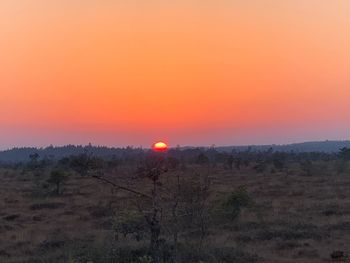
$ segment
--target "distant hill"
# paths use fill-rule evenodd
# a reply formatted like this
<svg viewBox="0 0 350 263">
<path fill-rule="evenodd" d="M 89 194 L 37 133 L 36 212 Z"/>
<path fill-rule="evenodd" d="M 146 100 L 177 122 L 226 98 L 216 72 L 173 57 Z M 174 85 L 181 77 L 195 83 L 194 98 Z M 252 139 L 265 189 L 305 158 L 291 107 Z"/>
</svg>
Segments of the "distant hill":
<svg viewBox="0 0 350 263">
<path fill-rule="evenodd" d="M 345 147 L 350 148 L 350 141 L 316 141 L 314 142 L 309 142 L 299 143 L 280 145 L 258 145 L 242 146 L 238 146 L 218 147 L 217 149 L 221 151 L 227 152 L 238 151 L 245 151 L 249 149 L 253 151 L 266 151 L 272 148 L 273 151 L 286 152 L 294 152 L 298 153 L 303 152 L 320 152 L 331 153 L 338 152 L 340 149 Z"/>
<path fill-rule="evenodd" d="M 6 163 L 9 162 L 24 162 L 29 161 L 29 154 L 38 153 L 41 158 L 56 159 L 60 159 L 72 155 L 76 155 L 84 153 L 91 153 L 99 157 L 122 158 L 128 158 L 142 153 L 147 149 L 127 147 L 125 148 L 118 148 L 99 146 L 94 146 L 90 145 L 86 146 L 82 146 L 66 145 L 68 146 L 57 147 L 51 146 L 44 148 L 30 148 L 32 147 L 15 148 L 3 151 L 0 151 L 0 162 Z M 350 141 L 323 141 L 321 142 L 309 142 L 281 145 L 262 145 L 232 146 L 216 147 L 216 151 L 229 152 L 238 152 L 250 150 L 251 151 L 266 151 L 270 149 L 281 152 L 294 152 L 298 153 L 303 152 L 319 152 L 332 153 L 337 152 L 344 147 L 350 148 Z M 196 149 L 200 147 L 183 147 L 182 150 Z"/>
</svg>

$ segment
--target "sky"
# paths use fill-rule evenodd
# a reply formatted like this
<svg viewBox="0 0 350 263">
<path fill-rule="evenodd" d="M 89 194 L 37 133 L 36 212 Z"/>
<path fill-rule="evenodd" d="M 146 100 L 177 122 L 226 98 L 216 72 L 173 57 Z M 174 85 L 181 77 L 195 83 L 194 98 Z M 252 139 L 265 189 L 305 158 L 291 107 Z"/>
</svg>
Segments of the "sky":
<svg viewBox="0 0 350 263">
<path fill-rule="evenodd" d="M 350 139 L 350 0 L 195 0 L 161 1 L 127 0 L 0 0 L 0 150 L 16 146 L 37 146 L 93 143 L 97 145 L 124 146 L 128 145 L 148 147 L 156 140 L 165 140 L 171 145 L 231 145 L 285 143 L 315 140 Z"/>
</svg>

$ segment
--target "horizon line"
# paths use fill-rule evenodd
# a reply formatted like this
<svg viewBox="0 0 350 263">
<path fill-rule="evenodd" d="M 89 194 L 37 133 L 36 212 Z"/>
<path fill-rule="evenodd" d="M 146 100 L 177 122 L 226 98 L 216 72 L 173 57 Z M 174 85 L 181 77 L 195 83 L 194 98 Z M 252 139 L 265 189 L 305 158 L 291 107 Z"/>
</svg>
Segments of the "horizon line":
<svg viewBox="0 0 350 263">
<path fill-rule="evenodd" d="M 315 143 L 338 142 L 350 142 L 350 139 L 334 139 L 330 140 L 326 139 L 324 140 L 309 140 L 299 141 L 287 143 L 273 143 L 251 144 L 232 144 L 218 145 L 214 144 L 206 145 L 183 145 L 177 144 L 173 146 L 169 146 L 170 149 L 174 149 L 178 147 L 181 148 L 209 148 L 213 147 L 215 148 L 234 147 L 238 147 L 271 146 L 284 146 L 300 144 L 311 143 Z M 137 145 L 118 146 L 114 145 L 101 145 L 89 143 L 85 144 L 73 144 L 70 143 L 66 144 L 55 144 L 57 145 L 52 144 L 44 146 L 16 146 L 5 148 L 0 147 L 0 152 L 9 151 L 15 149 L 24 149 L 29 148 L 42 149 L 46 149 L 51 147 L 56 148 L 60 148 L 69 146 L 80 147 L 102 147 L 109 148 L 124 149 L 129 147 L 136 149 L 152 149 L 151 144 L 149 147 L 145 147 L 142 145 L 135 146 Z"/>
</svg>

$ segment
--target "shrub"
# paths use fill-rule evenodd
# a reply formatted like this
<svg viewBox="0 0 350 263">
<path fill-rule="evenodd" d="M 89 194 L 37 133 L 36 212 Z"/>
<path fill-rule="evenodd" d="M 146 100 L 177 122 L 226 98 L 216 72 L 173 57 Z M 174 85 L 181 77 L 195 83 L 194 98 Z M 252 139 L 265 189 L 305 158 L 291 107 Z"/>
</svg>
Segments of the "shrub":
<svg viewBox="0 0 350 263">
<path fill-rule="evenodd" d="M 50 175 L 49 179 L 47 181 L 48 183 L 53 185 L 56 187 L 55 191 L 58 196 L 62 191 L 61 186 L 63 183 L 63 182 L 67 180 L 68 176 L 68 175 L 65 171 L 61 170 L 53 170 Z"/>
<path fill-rule="evenodd" d="M 146 223 L 143 216 L 136 212 L 131 211 L 124 213 L 120 213 L 120 214 L 114 221 L 113 227 L 118 236 L 118 234 L 122 234 L 125 238 L 129 235 L 130 235 L 138 241 L 142 240 L 147 231 L 147 228 Z"/>
<path fill-rule="evenodd" d="M 249 195 L 245 187 L 244 186 L 240 186 L 237 190 L 229 194 L 229 195 L 223 203 L 223 206 L 222 204 L 224 215 L 227 217 L 231 220 L 234 220 L 239 217 L 240 214 L 243 208 L 249 207 L 253 205 L 253 201 L 251 197 Z"/>
</svg>

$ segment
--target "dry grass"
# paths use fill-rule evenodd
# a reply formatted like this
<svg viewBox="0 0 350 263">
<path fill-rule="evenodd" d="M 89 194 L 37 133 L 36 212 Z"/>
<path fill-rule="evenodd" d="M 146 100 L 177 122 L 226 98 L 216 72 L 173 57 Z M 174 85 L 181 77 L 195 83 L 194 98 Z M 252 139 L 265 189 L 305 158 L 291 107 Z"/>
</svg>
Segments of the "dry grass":
<svg viewBox="0 0 350 263">
<path fill-rule="evenodd" d="M 212 183 L 212 202 L 235 189 L 240 185 L 245 185 L 255 203 L 253 208 L 244 210 L 238 222 L 211 225 L 208 241 L 216 247 L 235 247 L 245 252 L 258 255 L 262 262 L 331 262 L 330 253 L 338 250 L 350 253 L 350 175 L 345 174 L 337 175 L 329 172 L 306 177 L 297 167 L 290 168 L 289 172 L 257 173 L 252 169 L 246 169 L 240 172 L 226 170 L 218 167 L 211 171 Z M 100 247 L 112 237 L 111 206 L 115 210 L 128 202 L 128 195 L 90 178 L 72 176 L 66 185 L 63 196 L 33 196 L 35 176 L 18 171 L 1 169 L 0 174 L 0 262 L 61 262 L 72 262 L 71 249 L 89 243 Z M 119 170 L 117 177 L 125 183 L 130 183 L 128 175 L 130 168 Z M 121 237 L 117 246 L 131 244 L 136 242 Z M 189 170 L 201 169 L 197 167 L 189 167 Z M 43 261 L 34 261 L 39 258 Z"/>
</svg>

